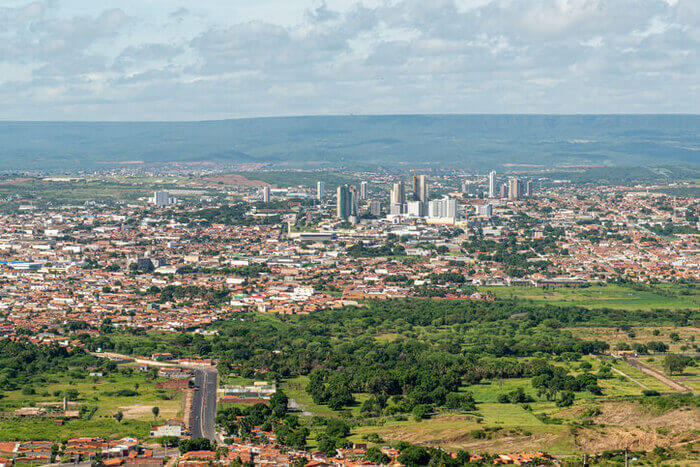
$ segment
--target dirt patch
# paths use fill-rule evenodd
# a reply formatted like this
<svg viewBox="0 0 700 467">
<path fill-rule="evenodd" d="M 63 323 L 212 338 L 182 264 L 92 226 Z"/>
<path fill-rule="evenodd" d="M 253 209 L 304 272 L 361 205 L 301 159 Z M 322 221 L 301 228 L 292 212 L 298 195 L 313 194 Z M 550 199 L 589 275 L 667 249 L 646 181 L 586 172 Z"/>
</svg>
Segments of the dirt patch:
<svg viewBox="0 0 700 467">
<path fill-rule="evenodd" d="M 442 415 L 415 425 L 382 427 L 379 431 L 380 437 L 392 441 L 405 441 L 419 445 L 440 447 L 450 449 L 464 449 L 474 452 L 484 452 L 497 453 L 523 451 L 548 450 L 554 444 L 564 445 L 569 444 L 573 450 L 573 437 L 566 431 L 558 429 L 554 432 L 544 433 L 540 432 L 532 433 L 527 428 L 519 429 L 513 427 L 487 433 L 486 438 L 477 438 L 472 432 L 476 430 L 482 430 L 487 427 L 481 425 L 475 426 L 474 418 L 463 415 Z"/>
<path fill-rule="evenodd" d="M 234 186 L 253 187 L 260 187 L 269 186 L 271 185 L 263 181 L 255 180 L 250 180 L 240 175 L 232 174 L 226 175 L 220 175 L 212 177 L 206 178 L 203 180 L 210 183 L 210 184 Z"/>
<path fill-rule="evenodd" d="M 155 406 L 150 405 L 134 404 L 136 405 L 118 407 L 123 414 L 125 418 L 136 419 L 146 419 L 153 418 L 152 408 Z M 177 415 L 177 410 L 169 408 L 158 407 L 160 408 L 158 418 L 170 418 Z"/>
<path fill-rule="evenodd" d="M 637 404 L 611 402 L 603 404 L 599 407 L 601 413 L 593 419 L 599 426 L 580 429 L 576 436 L 576 443 L 582 450 L 590 452 L 601 452 L 605 450 L 626 449 L 648 451 L 658 446 L 669 447 L 700 440 L 697 434 L 700 429 L 700 411 L 696 408 L 681 408 L 662 413 L 656 413 Z"/>
<path fill-rule="evenodd" d="M 665 428 L 673 430 L 700 430 L 700 411 L 696 408 L 685 407 L 673 410 L 660 414 L 646 408 L 638 404 L 612 402 L 603 404 L 599 407 L 601 414 L 595 417 L 594 421 L 599 424 L 610 425 L 615 425 L 621 427 L 633 427 L 640 426 L 656 428 Z"/>
</svg>

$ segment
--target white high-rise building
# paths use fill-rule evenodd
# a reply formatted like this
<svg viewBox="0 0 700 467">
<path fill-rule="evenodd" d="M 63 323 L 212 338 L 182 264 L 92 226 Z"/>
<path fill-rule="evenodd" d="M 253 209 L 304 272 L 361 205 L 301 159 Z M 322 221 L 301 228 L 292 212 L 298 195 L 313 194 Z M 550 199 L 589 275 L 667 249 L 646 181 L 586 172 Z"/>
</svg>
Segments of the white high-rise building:
<svg viewBox="0 0 700 467">
<path fill-rule="evenodd" d="M 403 182 L 399 181 L 399 182 L 393 184 L 393 187 L 391 191 L 390 198 L 390 205 L 399 204 L 405 204 L 406 198 L 405 194 L 405 190 Z"/>
<path fill-rule="evenodd" d="M 490 204 L 486 204 L 480 205 L 475 206 L 476 215 L 480 217 L 486 217 L 488 218 L 493 217 L 493 205 L 489 203 Z"/>
<path fill-rule="evenodd" d="M 321 181 L 318 181 L 316 187 L 316 199 L 320 201 L 321 200 L 322 200 L 325 194 L 325 182 Z"/>
<path fill-rule="evenodd" d="M 433 200 L 428 203 L 428 217 L 439 219 L 456 219 L 457 215 L 457 209 L 456 200 L 446 196 L 439 200 Z"/>
<path fill-rule="evenodd" d="M 366 181 L 362 181 L 360 185 L 360 199 L 364 199 L 363 200 L 367 198 L 367 194 L 368 184 Z"/>
<path fill-rule="evenodd" d="M 270 188 L 269 186 L 265 186 L 260 189 L 260 196 L 263 202 L 267 203 L 270 202 L 271 193 Z"/>
<path fill-rule="evenodd" d="M 415 217 L 425 217 L 425 203 L 418 201 L 409 201 L 407 204 L 407 215 Z"/>
<path fill-rule="evenodd" d="M 175 203 L 175 199 L 171 197 L 167 191 L 155 191 L 151 202 L 157 206 L 167 206 Z"/>
<path fill-rule="evenodd" d="M 489 198 L 494 198 L 497 196 L 496 193 L 496 172 L 492 170 L 489 174 L 488 179 L 488 194 Z"/>
</svg>

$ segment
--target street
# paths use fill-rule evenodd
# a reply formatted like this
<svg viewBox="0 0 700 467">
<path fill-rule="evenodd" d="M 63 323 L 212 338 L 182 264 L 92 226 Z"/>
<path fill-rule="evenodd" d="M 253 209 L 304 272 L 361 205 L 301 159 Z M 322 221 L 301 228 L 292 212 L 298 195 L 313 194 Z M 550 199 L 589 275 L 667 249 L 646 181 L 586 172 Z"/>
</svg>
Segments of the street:
<svg viewBox="0 0 700 467">
<path fill-rule="evenodd" d="M 216 413 L 217 383 L 217 373 L 215 369 L 194 369 L 195 379 L 194 379 L 196 388 L 193 395 L 190 413 L 190 429 L 192 434 L 192 438 L 207 438 L 213 441 L 217 440 L 214 425 L 214 421 Z"/>
</svg>

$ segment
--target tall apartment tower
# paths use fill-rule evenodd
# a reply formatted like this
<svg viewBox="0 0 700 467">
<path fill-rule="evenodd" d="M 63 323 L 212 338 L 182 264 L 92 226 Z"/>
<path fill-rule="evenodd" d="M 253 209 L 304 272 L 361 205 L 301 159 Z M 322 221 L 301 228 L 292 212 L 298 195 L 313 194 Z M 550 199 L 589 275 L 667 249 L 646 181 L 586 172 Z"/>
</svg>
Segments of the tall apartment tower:
<svg viewBox="0 0 700 467">
<path fill-rule="evenodd" d="M 370 203 L 370 214 L 378 218 L 381 214 L 381 202 L 377 200 L 372 200 Z"/>
<path fill-rule="evenodd" d="M 167 206 L 172 204 L 173 200 L 170 195 L 167 191 L 155 191 L 152 200 L 153 204 L 157 206 Z"/>
<path fill-rule="evenodd" d="M 318 181 L 316 187 L 316 199 L 320 201 L 321 200 L 322 200 L 325 194 L 325 182 L 321 181 Z"/>
<path fill-rule="evenodd" d="M 260 196 L 263 202 L 267 203 L 270 202 L 271 191 L 269 186 L 265 186 L 260 189 Z"/>
<path fill-rule="evenodd" d="M 428 202 L 428 186 L 425 174 L 424 175 L 414 176 L 414 200 L 424 203 Z"/>
<path fill-rule="evenodd" d="M 456 200 L 444 195 L 443 199 L 430 201 L 428 204 L 428 216 L 432 218 L 439 218 L 446 219 L 444 218 L 456 219 L 457 215 L 457 209 Z"/>
<path fill-rule="evenodd" d="M 516 178 L 510 178 L 508 186 L 508 199 L 517 199 L 521 197 L 521 181 Z"/>
<path fill-rule="evenodd" d="M 489 174 L 488 179 L 488 194 L 489 198 L 495 198 L 496 196 L 496 172 L 492 170 Z"/>
<path fill-rule="evenodd" d="M 336 216 L 341 219 L 347 219 L 351 215 L 352 207 L 352 193 L 348 185 L 342 185 L 337 188 L 337 203 Z"/>
<path fill-rule="evenodd" d="M 368 184 L 366 181 L 362 181 L 360 185 L 360 199 L 367 199 Z"/>
<path fill-rule="evenodd" d="M 532 196 L 532 182 L 533 181 L 529 180 L 525 183 L 525 196 L 529 197 Z"/>
<path fill-rule="evenodd" d="M 405 204 L 406 199 L 404 183 L 401 181 L 393 184 L 390 196 L 390 200 L 391 204 Z"/>
</svg>

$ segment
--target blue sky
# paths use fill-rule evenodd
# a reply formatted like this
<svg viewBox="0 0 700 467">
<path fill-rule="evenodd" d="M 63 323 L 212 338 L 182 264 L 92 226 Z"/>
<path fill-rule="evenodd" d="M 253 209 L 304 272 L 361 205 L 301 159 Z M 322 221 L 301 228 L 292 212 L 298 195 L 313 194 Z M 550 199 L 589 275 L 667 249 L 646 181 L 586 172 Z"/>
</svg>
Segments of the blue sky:
<svg viewBox="0 0 700 467">
<path fill-rule="evenodd" d="M 424 113 L 697 113 L 700 76 L 700 0 L 196 0 L 0 0 L 0 120 L 193 120 L 284 115 Z"/>
</svg>

